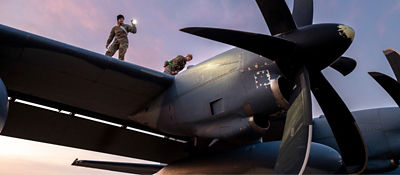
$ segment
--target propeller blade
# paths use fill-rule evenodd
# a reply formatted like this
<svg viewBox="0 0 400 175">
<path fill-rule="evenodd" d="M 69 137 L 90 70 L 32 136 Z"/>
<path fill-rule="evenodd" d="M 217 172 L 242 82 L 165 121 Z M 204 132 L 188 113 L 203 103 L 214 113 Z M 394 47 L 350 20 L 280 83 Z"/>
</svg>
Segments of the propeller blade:
<svg viewBox="0 0 400 175">
<path fill-rule="evenodd" d="M 301 27 L 305 26 L 310 25 L 313 23 L 313 0 L 294 0 L 293 17 L 294 20 L 297 26 L 297 27 Z"/>
<path fill-rule="evenodd" d="M 270 31 L 271 35 L 276 35 L 276 34 L 288 32 L 297 29 L 296 26 L 289 9 L 285 1 L 286 0 L 256 0 L 258 6 L 261 11 Z"/>
<path fill-rule="evenodd" d="M 181 31 L 198 36 L 231 45 L 244 49 L 263 56 L 273 60 L 277 57 L 289 52 L 287 51 L 295 48 L 295 44 L 289 41 L 279 38 L 266 35 L 239 31 L 224 29 L 213 28 L 193 27 L 181 29 Z"/>
<path fill-rule="evenodd" d="M 327 120 L 334 135 L 339 148 L 348 173 L 361 173 L 365 169 L 368 159 L 366 147 L 359 129 L 357 124 L 348 108 L 334 89 L 326 79 L 321 72 L 311 72 L 310 75 L 311 89 L 325 115 Z"/>
<path fill-rule="evenodd" d="M 331 67 L 342 74 L 344 76 L 345 76 L 351 73 L 356 67 L 357 63 L 354 59 L 346 57 L 340 57 L 339 59 L 329 66 Z"/>
<path fill-rule="evenodd" d="M 392 78 L 384 74 L 377 72 L 369 72 L 370 76 L 372 76 L 385 90 L 392 98 L 397 104 L 399 107 L 400 105 L 400 83 Z"/>
<path fill-rule="evenodd" d="M 397 81 L 400 81 L 400 54 L 396 51 L 393 49 L 387 49 L 383 51 L 396 77 Z"/>
<path fill-rule="evenodd" d="M 300 91 L 299 93 L 294 93 L 298 96 L 296 96 L 287 113 L 286 122 L 283 135 L 279 153 L 277 161 L 274 169 L 275 173 L 280 174 L 302 174 L 307 164 L 308 159 L 310 150 L 311 139 L 312 135 L 312 115 L 310 85 L 308 72 L 304 67 L 298 76 L 296 81 Z"/>
</svg>

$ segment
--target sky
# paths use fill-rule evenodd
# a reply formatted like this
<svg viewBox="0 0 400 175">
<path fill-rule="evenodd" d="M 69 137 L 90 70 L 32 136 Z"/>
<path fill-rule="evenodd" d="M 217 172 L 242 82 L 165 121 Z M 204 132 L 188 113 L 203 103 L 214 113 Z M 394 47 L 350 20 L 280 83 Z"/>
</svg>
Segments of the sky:
<svg viewBox="0 0 400 175">
<path fill-rule="evenodd" d="M 138 34 L 129 34 L 130 46 L 124 59 L 128 62 L 161 71 L 163 62 L 176 56 L 191 53 L 195 56 L 191 64 L 197 64 L 209 58 L 232 48 L 231 46 L 190 35 L 179 31 L 183 27 L 197 26 L 216 27 L 268 34 L 268 29 L 254 0 L 113 0 L 0 0 L 0 24 L 5 25 L 99 53 L 106 53 L 105 43 L 111 29 L 115 24 L 117 14 L 123 14 L 127 22 L 134 17 L 138 22 Z M 330 68 L 325 69 L 323 73 L 331 83 L 351 110 L 396 106 L 390 96 L 366 73 L 370 71 L 378 71 L 394 77 L 389 65 L 385 59 L 382 50 L 389 48 L 400 50 L 400 37 L 397 33 L 400 29 L 400 1 L 396 0 L 379 1 L 375 0 L 317 0 L 314 5 L 314 23 L 340 23 L 348 25 L 355 29 L 356 35 L 354 42 L 345 55 L 354 58 L 358 64 L 354 72 L 345 77 Z M 77 157 L 84 159 L 123 161 L 137 162 L 138 160 L 46 144 L 0 136 L 0 174 L 113 174 L 108 171 L 71 167 L 70 163 Z M 321 111 L 313 98 L 313 116 L 319 116 Z M 287 0 L 289 7 L 293 5 L 293 0 Z"/>
</svg>

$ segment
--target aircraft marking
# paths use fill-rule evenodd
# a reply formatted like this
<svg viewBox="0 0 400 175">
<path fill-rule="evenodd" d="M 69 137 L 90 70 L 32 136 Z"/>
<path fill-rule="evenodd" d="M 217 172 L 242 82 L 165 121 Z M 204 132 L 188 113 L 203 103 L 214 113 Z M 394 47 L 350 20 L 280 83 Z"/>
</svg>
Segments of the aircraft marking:
<svg viewBox="0 0 400 175">
<path fill-rule="evenodd" d="M 263 70 L 258 71 L 254 74 L 254 78 L 256 86 L 257 89 L 263 87 L 267 88 L 271 83 L 271 75 L 268 69 Z"/>
</svg>

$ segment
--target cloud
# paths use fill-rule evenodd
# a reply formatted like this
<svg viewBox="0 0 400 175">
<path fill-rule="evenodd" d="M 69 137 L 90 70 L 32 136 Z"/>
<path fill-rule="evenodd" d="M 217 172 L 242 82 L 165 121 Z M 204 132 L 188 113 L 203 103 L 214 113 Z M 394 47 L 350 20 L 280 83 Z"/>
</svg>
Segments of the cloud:
<svg viewBox="0 0 400 175">
<path fill-rule="evenodd" d="M 387 30 L 387 27 L 393 27 L 393 20 L 392 22 L 393 17 L 395 14 L 399 14 L 400 10 L 400 1 L 396 1 L 395 3 L 391 2 L 387 4 L 383 5 L 384 9 L 384 12 L 380 14 L 380 15 L 376 23 L 376 27 L 378 31 L 379 36 L 381 36 L 381 37 L 385 35 Z M 397 16 L 395 18 L 397 21 Z"/>
<path fill-rule="evenodd" d="M 93 1 L 82 0 L 80 1 L 72 0 L 68 1 L 56 0 L 33 0 L 29 2 L 42 16 L 38 17 L 48 22 L 55 23 L 68 29 L 73 30 L 81 28 L 90 32 L 96 32 L 100 27 L 104 27 L 101 25 L 105 20 L 105 14 L 99 9 L 95 7 Z"/>
</svg>

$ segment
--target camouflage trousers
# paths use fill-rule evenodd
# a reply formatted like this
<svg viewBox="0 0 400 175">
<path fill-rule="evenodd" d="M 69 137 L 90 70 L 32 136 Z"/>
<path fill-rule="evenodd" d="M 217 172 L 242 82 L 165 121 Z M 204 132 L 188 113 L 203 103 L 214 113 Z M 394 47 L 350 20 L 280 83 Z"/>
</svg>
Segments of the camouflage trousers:
<svg viewBox="0 0 400 175">
<path fill-rule="evenodd" d="M 172 75 L 171 65 L 168 65 L 164 67 L 164 73 Z"/>
<path fill-rule="evenodd" d="M 119 51 L 119 57 L 117 57 L 121 60 L 124 60 L 124 57 L 127 51 L 129 44 L 128 46 L 128 42 L 123 42 L 121 43 L 117 42 L 113 42 L 109 47 L 105 55 L 108 56 L 112 57 L 116 52 L 118 49 Z"/>
</svg>

